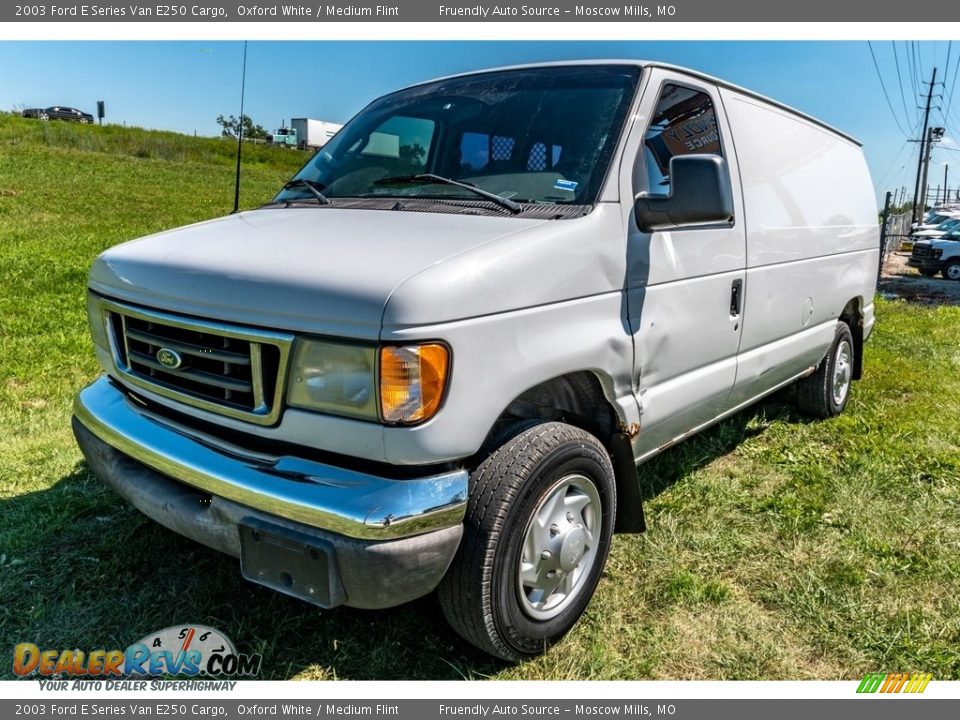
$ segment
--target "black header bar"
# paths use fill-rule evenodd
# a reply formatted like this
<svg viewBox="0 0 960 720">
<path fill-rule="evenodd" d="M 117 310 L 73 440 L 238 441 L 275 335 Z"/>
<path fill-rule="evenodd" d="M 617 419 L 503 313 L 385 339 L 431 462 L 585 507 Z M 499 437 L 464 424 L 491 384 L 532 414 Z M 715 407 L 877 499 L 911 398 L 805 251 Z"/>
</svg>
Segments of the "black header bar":
<svg viewBox="0 0 960 720">
<path fill-rule="evenodd" d="M 638 4 L 608 0 L 534 0 L 530 2 L 471 2 L 464 0 L 385 0 L 381 3 L 353 0 L 346 2 L 291 1 L 189 0 L 167 4 L 144 2 L 49 0 L 23 1 L 0 6 L 0 22 L 140 22 L 163 23 L 194 22 L 287 22 L 310 23 L 348 22 L 605 22 L 609 23 L 716 22 L 925 22 L 946 23 L 960 21 L 960 3 L 944 3 L 940 0 L 915 0 L 909 3 L 876 0 L 868 5 L 832 0 L 810 0 L 800 3 L 774 3 L 764 0 L 668 0 L 664 2 Z"/>
</svg>

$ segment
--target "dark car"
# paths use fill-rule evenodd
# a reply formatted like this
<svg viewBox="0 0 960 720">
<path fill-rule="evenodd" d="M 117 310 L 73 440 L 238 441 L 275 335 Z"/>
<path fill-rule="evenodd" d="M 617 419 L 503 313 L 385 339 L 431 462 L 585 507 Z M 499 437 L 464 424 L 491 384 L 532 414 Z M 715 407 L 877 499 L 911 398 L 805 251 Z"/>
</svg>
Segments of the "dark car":
<svg viewBox="0 0 960 720">
<path fill-rule="evenodd" d="M 62 106 L 54 106 L 46 108 L 35 108 L 27 109 L 22 111 L 22 116 L 27 118 L 31 117 L 43 120 L 49 120 L 54 119 L 74 121 L 85 124 L 93 122 L 93 116 L 74 108 Z"/>
</svg>

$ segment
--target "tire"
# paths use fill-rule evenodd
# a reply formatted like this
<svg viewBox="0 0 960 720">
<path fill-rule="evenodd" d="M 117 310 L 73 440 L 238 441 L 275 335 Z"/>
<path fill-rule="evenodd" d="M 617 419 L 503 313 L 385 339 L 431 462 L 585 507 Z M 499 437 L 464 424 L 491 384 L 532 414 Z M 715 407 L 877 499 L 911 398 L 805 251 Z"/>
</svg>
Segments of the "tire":
<svg viewBox="0 0 960 720">
<path fill-rule="evenodd" d="M 960 261 L 953 260 L 942 269 L 942 275 L 944 279 L 951 280 L 960 281 Z"/>
<path fill-rule="evenodd" d="M 920 275 L 926 278 L 933 278 L 937 274 L 937 270 L 929 270 L 921 269 L 919 271 Z"/>
<path fill-rule="evenodd" d="M 575 624 L 587 606 L 598 583 L 609 550 L 615 518 L 616 495 L 614 475 L 609 455 L 597 438 L 580 429 L 559 422 L 545 422 L 522 430 L 488 455 L 472 473 L 464 533 L 459 550 L 437 591 L 443 613 L 454 630 L 471 644 L 499 658 L 513 662 L 536 656 L 563 637 Z"/>
<path fill-rule="evenodd" d="M 817 418 L 829 418 L 840 414 L 846 406 L 849 396 L 853 378 L 854 348 L 852 334 L 848 325 L 842 320 L 837 323 L 834 340 L 825 356 L 812 374 L 798 382 L 796 395 L 798 408 L 806 415 Z"/>
<path fill-rule="evenodd" d="M 43 112 L 38 114 L 38 119 L 44 121 L 48 121 L 50 118 L 49 114 Z"/>
</svg>

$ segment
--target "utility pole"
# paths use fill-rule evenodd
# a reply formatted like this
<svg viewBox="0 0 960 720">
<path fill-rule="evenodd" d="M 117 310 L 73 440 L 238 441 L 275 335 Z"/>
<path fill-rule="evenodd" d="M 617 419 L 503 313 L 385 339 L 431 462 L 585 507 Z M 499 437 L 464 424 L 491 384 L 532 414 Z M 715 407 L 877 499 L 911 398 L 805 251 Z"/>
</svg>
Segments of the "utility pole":
<svg viewBox="0 0 960 720">
<path fill-rule="evenodd" d="M 943 188 L 944 186 L 943 202 L 946 203 L 948 195 L 948 175 L 949 165 L 945 163 L 944 177 L 944 181 Z"/>
<path fill-rule="evenodd" d="M 920 139 L 921 144 L 919 156 L 917 174 L 914 197 L 914 205 L 912 215 L 912 221 L 916 222 L 919 216 L 918 213 L 920 197 L 921 177 L 925 163 L 924 159 L 925 155 L 925 148 L 928 131 L 930 109 L 937 70 L 934 66 L 926 102 L 923 127 Z"/>
<path fill-rule="evenodd" d="M 927 182 L 929 167 L 933 145 L 941 141 L 945 132 L 945 128 L 939 127 L 932 127 L 928 129 L 926 141 L 926 147 L 925 158 L 923 168 L 922 195 L 920 199 L 920 203 L 921 207 L 925 208 L 930 194 L 930 187 Z M 939 188 L 935 197 L 939 196 Z"/>
<path fill-rule="evenodd" d="M 922 179 L 920 185 L 920 196 L 918 199 L 920 210 L 920 218 L 926 209 L 927 199 L 929 193 L 928 178 L 928 174 L 929 162 L 932 149 L 932 128 L 928 128 L 923 145 L 921 173 Z"/>
</svg>

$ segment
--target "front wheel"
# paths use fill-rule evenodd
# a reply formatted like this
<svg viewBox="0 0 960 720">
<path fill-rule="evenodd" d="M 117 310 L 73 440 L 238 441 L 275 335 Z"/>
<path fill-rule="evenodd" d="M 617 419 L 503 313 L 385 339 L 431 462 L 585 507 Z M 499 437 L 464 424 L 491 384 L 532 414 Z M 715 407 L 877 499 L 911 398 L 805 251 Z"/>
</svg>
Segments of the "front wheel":
<svg viewBox="0 0 960 720">
<path fill-rule="evenodd" d="M 960 281 L 960 261 L 953 260 L 941 270 L 944 278 L 949 280 Z"/>
<path fill-rule="evenodd" d="M 542 653 L 572 628 L 587 606 L 598 583 L 609 549 L 614 524 L 616 499 L 614 475 L 609 455 L 596 437 L 570 425 L 550 421 L 525 429 L 492 453 L 472 472 L 464 536 L 457 554 L 437 592 L 445 616 L 456 632 L 477 647 L 504 660 L 517 661 Z"/>
</svg>

